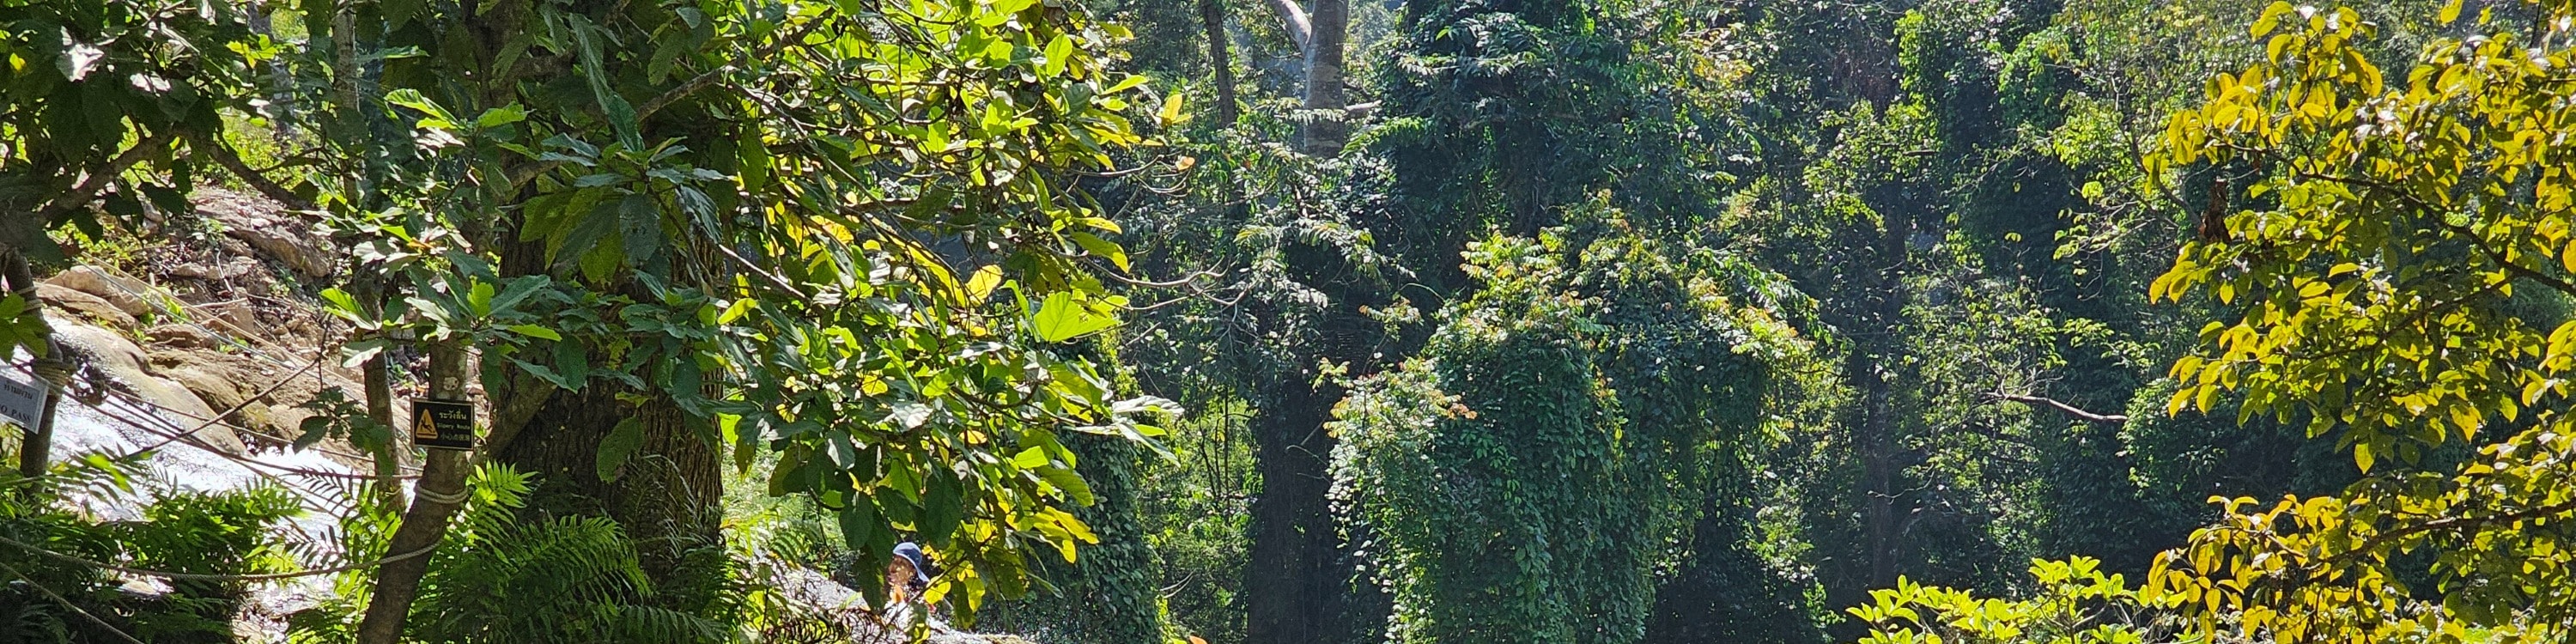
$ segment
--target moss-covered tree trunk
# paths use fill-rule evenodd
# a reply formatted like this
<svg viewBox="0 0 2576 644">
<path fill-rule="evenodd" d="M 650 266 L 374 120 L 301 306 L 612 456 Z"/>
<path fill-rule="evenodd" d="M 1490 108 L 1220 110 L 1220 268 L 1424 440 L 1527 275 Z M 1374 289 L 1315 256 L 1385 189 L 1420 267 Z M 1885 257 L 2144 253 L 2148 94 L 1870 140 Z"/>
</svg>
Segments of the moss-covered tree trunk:
<svg viewBox="0 0 2576 644">
<path fill-rule="evenodd" d="M 1754 498 L 1746 489 L 1747 472 L 1727 471 L 1715 477 L 1689 541 L 1691 547 L 1676 574 L 1658 588 L 1644 641 L 1660 644 L 1729 644 L 1737 642 L 1824 642 L 1824 634 L 1805 611 L 1798 590 L 1769 568 L 1751 546 L 1758 535 L 1753 524 L 1753 507 L 1742 502 Z"/>
</svg>

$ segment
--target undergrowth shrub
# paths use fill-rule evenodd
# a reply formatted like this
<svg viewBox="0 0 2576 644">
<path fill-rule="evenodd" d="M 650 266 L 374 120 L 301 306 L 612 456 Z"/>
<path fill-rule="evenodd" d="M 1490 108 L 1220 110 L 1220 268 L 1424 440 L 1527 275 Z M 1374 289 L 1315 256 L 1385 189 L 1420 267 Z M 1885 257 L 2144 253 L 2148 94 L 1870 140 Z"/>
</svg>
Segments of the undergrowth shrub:
<svg viewBox="0 0 2576 644">
<path fill-rule="evenodd" d="M 599 517 L 561 517 L 530 521 L 519 516 L 533 477 L 502 464 L 488 464 L 469 479 L 470 496 L 440 543 L 407 624 L 407 639 L 428 644 L 566 644 L 727 642 L 734 639 L 728 603 L 704 597 L 738 595 L 732 587 L 682 590 L 700 602 L 671 602 L 679 592 L 654 586 L 644 574 L 635 545 L 615 522 Z M 291 640 L 300 644 L 349 641 L 364 608 L 373 570 L 358 570 L 335 579 L 336 597 L 294 617 Z M 388 508 L 363 504 L 343 522 L 343 541 L 354 553 L 380 553 L 395 524 Z"/>
<path fill-rule="evenodd" d="M 150 490 L 143 454 L 121 458 L 93 452 L 57 462 L 42 479 L 29 480 L 12 469 L 0 473 L 0 537 L 76 558 L 134 568 L 209 575 L 242 575 L 283 571 L 293 564 L 275 524 L 303 511 L 297 500 L 284 489 L 268 486 L 216 493 Z M 46 557 L 12 546 L 0 547 L 0 644 L 57 644 L 122 641 L 119 632 L 156 644 L 232 641 L 231 619 L 244 603 L 249 584 L 237 581 L 182 580 L 128 584 L 124 576 L 93 566 Z M 100 521 L 73 501 L 86 498 L 92 504 L 141 505 L 139 521 Z M 14 453 L 0 456 L 14 463 Z"/>
</svg>

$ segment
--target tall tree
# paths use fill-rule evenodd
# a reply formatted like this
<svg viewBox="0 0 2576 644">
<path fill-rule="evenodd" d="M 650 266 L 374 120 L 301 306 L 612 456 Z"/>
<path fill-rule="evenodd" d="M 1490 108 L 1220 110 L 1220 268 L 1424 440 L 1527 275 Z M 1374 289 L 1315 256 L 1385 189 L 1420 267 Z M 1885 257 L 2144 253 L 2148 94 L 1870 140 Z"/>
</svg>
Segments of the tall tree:
<svg viewBox="0 0 2576 644">
<path fill-rule="evenodd" d="M 1348 138 L 1349 107 L 1345 85 L 1345 58 L 1350 16 L 1349 0 L 1309 0 L 1309 7 L 1302 7 L 1293 0 L 1268 0 L 1301 52 L 1304 69 L 1302 99 L 1303 112 L 1297 118 L 1303 124 L 1301 148 L 1308 154 L 1321 157 L 1335 156 L 1341 152 Z"/>
<path fill-rule="evenodd" d="M 357 5 L 358 32 L 383 34 L 382 48 L 419 52 L 386 60 L 379 89 L 348 110 L 390 105 L 409 127 L 375 199 L 324 199 L 359 236 L 363 271 L 390 277 L 395 305 L 379 315 L 347 293 L 329 292 L 334 311 L 367 329 L 403 328 L 431 342 L 474 347 L 491 413 L 477 456 L 433 460 L 435 481 L 455 480 L 470 463 L 496 459 L 544 476 L 528 513 L 606 515 L 637 539 L 652 581 L 681 587 L 723 584 L 713 505 L 727 453 L 742 468 L 761 450 L 779 450 L 771 493 L 810 495 L 835 512 L 851 545 L 879 565 L 900 533 L 938 547 L 949 570 L 934 587 L 971 612 L 986 593 L 1020 594 L 1033 557 L 1065 557 L 1097 537 L 1067 509 L 1091 501 L 1061 432 L 1144 438 L 1134 416 L 1168 407 L 1155 399 L 1118 400 L 1094 367 L 1056 345 L 1116 324 L 1116 306 L 1097 275 L 1125 269 L 1125 252 L 1104 238 L 1119 227 L 1083 205 L 1071 173 L 1139 140 L 1122 113 L 1142 77 L 1107 72 L 1101 52 L 1123 33 L 1068 10 L 1023 0 L 908 9 L 865 3 L 790 3 L 760 7 L 510 0 L 473 6 Z M 426 484 L 401 531 L 433 536 L 456 489 Z M 405 593 L 377 594 L 367 641 L 398 637 Z M 381 333 L 350 348 L 356 358 L 373 356 L 401 334 Z M 419 573 L 406 567 L 380 580 L 397 588 Z M 335 140 L 333 152 L 364 156 L 356 141 Z M 327 20 L 334 8 L 317 0 L 303 13 Z M 668 601 L 704 601 L 707 593 L 660 593 Z"/>
</svg>

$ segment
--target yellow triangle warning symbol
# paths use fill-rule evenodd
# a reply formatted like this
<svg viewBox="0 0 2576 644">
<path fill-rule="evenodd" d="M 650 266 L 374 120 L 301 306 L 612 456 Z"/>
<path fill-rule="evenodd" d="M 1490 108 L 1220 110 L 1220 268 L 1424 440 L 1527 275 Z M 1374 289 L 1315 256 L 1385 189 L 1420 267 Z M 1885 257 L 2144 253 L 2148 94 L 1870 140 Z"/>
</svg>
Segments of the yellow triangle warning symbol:
<svg viewBox="0 0 2576 644">
<path fill-rule="evenodd" d="M 418 440 L 436 440 L 439 436 L 432 414 L 422 413 L 416 415 L 414 438 Z"/>
</svg>

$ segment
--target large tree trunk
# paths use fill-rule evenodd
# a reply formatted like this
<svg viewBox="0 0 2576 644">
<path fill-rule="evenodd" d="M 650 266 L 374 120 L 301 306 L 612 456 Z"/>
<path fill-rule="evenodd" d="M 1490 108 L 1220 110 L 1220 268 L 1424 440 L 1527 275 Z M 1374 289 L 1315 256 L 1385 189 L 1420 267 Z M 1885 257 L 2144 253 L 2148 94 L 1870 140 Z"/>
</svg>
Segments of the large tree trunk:
<svg viewBox="0 0 2576 644">
<path fill-rule="evenodd" d="M 1868 568 L 1867 585 L 1871 588 L 1891 587 L 1897 574 L 1900 538 L 1896 483 L 1898 468 L 1889 384 L 1882 373 L 1867 372 L 1856 375 L 1863 379 L 1863 406 L 1858 439 L 1863 467 L 1864 527 Z M 1854 360 L 1853 368 L 1869 369 L 1878 366 L 1867 360 Z"/>
<path fill-rule="evenodd" d="M 1338 529 L 1328 495 L 1331 484 L 1330 462 L 1336 441 L 1324 426 L 1345 392 L 1336 382 L 1317 373 L 1317 359 L 1347 366 L 1354 377 L 1377 370 L 1375 354 L 1404 355 L 1386 345 L 1385 327 L 1358 310 L 1376 296 L 1336 248 L 1301 244 L 1290 248 L 1286 258 L 1294 278 L 1331 294 L 1328 307 L 1309 313 L 1311 327 L 1291 364 L 1282 365 L 1261 392 L 1260 408 L 1251 423 L 1262 490 L 1252 501 L 1250 560 L 1246 566 L 1247 636 L 1253 644 L 1297 644 L 1372 641 L 1380 640 L 1373 607 L 1381 598 L 1373 585 L 1365 585 Z M 1274 304 L 1264 302 L 1251 307 L 1264 329 L 1293 328 Z"/>
<path fill-rule="evenodd" d="M 617 399 L 622 388 L 598 381 L 579 393 L 557 392 L 509 445 L 494 454 L 495 459 L 537 476 L 526 511 L 547 516 L 582 515 L 604 516 L 618 522 L 637 546 L 646 572 L 660 587 L 710 571 L 689 565 L 721 551 L 719 498 L 722 492 L 720 460 L 715 444 L 692 429 L 698 424 L 661 392 L 646 393 L 640 406 Z M 596 456 L 604 439 L 614 427 L 631 416 L 644 424 L 644 446 L 624 464 L 615 482 L 599 479 Z"/>
<path fill-rule="evenodd" d="M 1814 642 L 1824 640 L 1824 634 L 1802 610 L 1801 589 L 1773 572 L 1751 545 L 1761 537 L 1754 508 L 1742 502 L 1755 496 L 1749 471 L 1727 466 L 1714 480 L 1702 501 L 1702 511 L 1688 543 L 1689 553 L 1670 579 L 1657 589 L 1644 641 L 1660 644 L 1731 644 L 1739 642 Z"/>
<path fill-rule="evenodd" d="M 1347 111 L 1348 103 L 1344 85 L 1344 52 L 1349 14 L 1347 0 L 1313 0 L 1309 17 L 1311 30 L 1304 52 L 1306 71 L 1304 105 L 1310 120 L 1304 134 L 1304 149 L 1311 156 L 1337 156 L 1342 150 L 1348 138 Z"/>
</svg>

